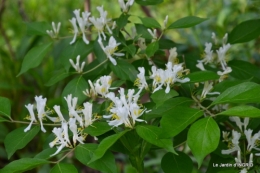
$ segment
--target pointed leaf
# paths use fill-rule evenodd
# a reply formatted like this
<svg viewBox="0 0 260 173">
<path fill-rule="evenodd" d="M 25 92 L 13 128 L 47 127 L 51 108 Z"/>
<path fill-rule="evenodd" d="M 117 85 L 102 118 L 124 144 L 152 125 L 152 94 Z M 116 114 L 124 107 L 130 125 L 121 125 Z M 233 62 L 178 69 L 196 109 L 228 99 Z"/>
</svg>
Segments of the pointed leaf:
<svg viewBox="0 0 260 173">
<path fill-rule="evenodd" d="M 236 26 L 231 32 L 228 36 L 228 43 L 232 44 L 239 43 L 247 42 L 257 38 L 260 34 L 260 19 L 253 19 L 255 20 L 251 20 L 245 21 Z"/>
<path fill-rule="evenodd" d="M 173 173 L 171 172 L 178 173 L 191 173 L 193 169 L 193 163 L 190 157 L 184 153 L 182 152 L 177 152 L 178 155 L 176 155 L 172 153 L 166 153 L 163 157 L 161 161 L 161 166 L 164 173 Z"/>
<path fill-rule="evenodd" d="M 156 103 L 156 107 L 159 107 L 161 105 L 167 100 L 171 98 L 179 95 L 178 92 L 177 92 L 174 90 L 170 90 L 170 92 L 169 93 L 165 93 L 165 91 L 164 90 L 161 90 L 157 91 L 151 95 L 152 100 Z"/>
<path fill-rule="evenodd" d="M 156 42 L 153 42 L 147 46 L 146 51 L 147 56 L 149 57 L 153 56 L 158 49 L 159 49 L 159 45 L 158 41 L 154 41 Z"/>
<path fill-rule="evenodd" d="M 200 18 L 195 16 L 188 16 L 183 18 L 182 18 L 176 21 L 170 25 L 167 29 L 185 28 L 191 27 L 203 22 L 208 19 L 204 18 Z"/>
<path fill-rule="evenodd" d="M 117 60 L 117 65 L 112 65 L 114 64 L 110 63 L 109 66 L 111 69 L 115 74 L 116 75 L 121 79 L 124 80 L 129 80 L 133 82 L 136 80 L 138 72 L 137 71 L 132 64 L 129 63 L 123 60 L 117 59 L 116 62 Z"/>
<path fill-rule="evenodd" d="M 220 130 L 217 123 L 210 117 L 208 117 L 199 120 L 192 125 L 189 130 L 188 135 L 187 142 L 192 152 L 198 163 L 198 167 L 200 167 L 205 156 L 214 151 L 217 147 L 219 143 L 220 137 Z"/>
<path fill-rule="evenodd" d="M 37 154 L 34 158 L 42 159 L 46 159 L 46 160 L 50 158 L 50 156 L 56 152 L 57 148 L 53 147 L 55 148 L 48 148 L 44 150 Z"/>
<path fill-rule="evenodd" d="M 73 164 L 62 163 L 58 163 L 51 169 L 50 173 L 78 173 L 77 169 L 76 168 Z"/>
<path fill-rule="evenodd" d="M 242 117 L 259 118 L 260 116 L 260 109 L 256 108 L 252 106 L 244 105 L 240 105 L 242 106 L 236 106 L 231 108 L 227 110 L 217 114 L 217 115 L 221 115 L 236 116 Z"/>
<path fill-rule="evenodd" d="M 219 95 L 216 99 L 211 105 L 211 106 L 213 105 L 227 103 L 256 103 L 260 102 L 260 94 L 259 96 L 260 91 L 260 87 L 258 84 L 250 82 L 245 82 L 243 83 L 229 88 Z"/>
<path fill-rule="evenodd" d="M 47 160 L 32 158 L 23 158 L 19 160 L 16 160 L 12 162 L 7 165 L 2 169 L 1 168 L 0 173 L 19 173 L 24 172 L 28 170 L 30 170 L 38 166 L 49 163 Z"/>
<path fill-rule="evenodd" d="M 152 38 L 151 34 L 150 34 L 145 26 L 141 24 L 135 24 L 137 34 L 140 35 L 141 35 L 142 38 L 148 39 L 152 39 Z"/>
<path fill-rule="evenodd" d="M 51 86 L 60 81 L 68 77 L 74 73 L 68 73 L 65 69 L 61 69 L 56 71 L 55 71 L 49 80 L 45 85 L 46 86 Z"/>
<path fill-rule="evenodd" d="M 193 83 L 202 82 L 210 80 L 215 80 L 219 79 L 220 76 L 215 73 L 211 71 L 197 71 L 199 72 L 194 72 L 187 75 L 186 77 L 190 79 L 190 81 L 186 83 Z"/>
<path fill-rule="evenodd" d="M 8 134 L 5 139 L 4 142 L 6 150 L 8 155 L 8 160 L 13 155 L 16 150 L 24 148 L 37 134 L 39 132 L 40 128 L 39 126 L 34 126 L 30 131 L 26 132 L 24 132 L 24 129 L 27 127 L 23 127 L 16 129 Z"/>
<path fill-rule="evenodd" d="M 98 147 L 95 151 L 92 158 L 91 159 L 88 163 L 90 164 L 91 163 L 103 157 L 103 156 L 106 152 L 119 138 L 125 134 L 128 130 L 124 130 L 126 131 L 123 131 L 119 133 L 115 134 L 105 138 L 105 139 L 102 140 Z"/>
<path fill-rule="evenodd" d="M 87 97 L 83 94 L 83 90 L 84 91 L 88 88 L 88 84 L 83 77 L 84 76 L 79 76 L 79 77 L 74 79 L 67 84 L 62 93 L 62 98 L 67 97 L 67 95 L 72 94 L 73 97 L 78 97 L 78 103 L 76 104 L 80 105 L 86 98 Z M 63 105 L 67 106 L 67 104 L 64 98 L 63 103 Z"/>
<path fill-rule="evenodd" d="M 27 35 L 31 36 L 34 35 L 48 35 L 46 31 L 49 30 L 51 30 L 51 25 L 46 22 L 33 22 L 29 23 L 26 23 L 27 29 Z"/>
<path fill-rule="evenodd" d="M 119 29 L 120 29 L 124 28 L 127 23 L 128 23 L 128 19 L 130 16 L 130 15 L 123 13 L 122 13 L 119 18 L 116 19 L 116 24 Z"/>
<path fill-rule="evenodd" d="M 149 17 L 139 17 L 141 20 L 144 26 L 150 28 L 160 28 L 161 27 L 159 23 L 153 18 Z"/>
<path fill-rule="evenodd" d="M 103 134 L 111 130 L 111 126 L 109 126 L 107 122 L 95 122 L 90 126 L 88 126 L 88 127 L 84 129 L 84 133 L 86 133 L 92 136 L 98 136 Z"/>
<path fill-rule="evenodd" d="M 162 132 L 162 129 L 158 127 L 149 125 L 138 125 L 136 128 L 137 134 L 142 138 L 148 142 L 152 144 L 165 149 L 170 152 L 175 153 L 173 146 L 173 142 L 172 139 L 160 139 L 159 136 Z"/>
<path fill-rule="evenodd" d="M 49 51 L 52 45 L 52 43 L 48 43 L 40 46 L 34 47 L 27 53 L 22 63 L 22 66 L 20 71 L 18 75 L 16 76 L 19 76 L 30 69 L 33 68 L 37 67 L 41 63 L 43 59 Z"/>
<path fill-rule="evenodd" d="M 4 97 L 0 97 L 0 115 L 3 115 L 9 118 L 10 118 L 11 114 L 11 105 L 10 100 Z"/>
<path fill-rule="evenodd" d="M 175 136 L 183 130 L 189 125 L 201 116 L 203 115 L 203 111 L 186 107 L 174 107 L 174 108 L 164 113 L 160 122 L 161 126 L 163 130 L 163 134 L 161 134 L 161 138 L 175 137 L 173 136 Z"/>
<path fill-rule="evenodd" d="M 109 173 L 113 173 L 117 172 L 117 167 L 115 161 L 115 159 L 112 153 L 108 151 L 105 153 L 103 157 L 89 164 L 88 163 L 91 159 L 92 158 L 95 151 L 98 147 L 98 145 L 96 144 L 81 144 L 77 146 L 75 150 L 75 157 L 83 164 L 89 167 L 100 171 Z"/>
</svg>

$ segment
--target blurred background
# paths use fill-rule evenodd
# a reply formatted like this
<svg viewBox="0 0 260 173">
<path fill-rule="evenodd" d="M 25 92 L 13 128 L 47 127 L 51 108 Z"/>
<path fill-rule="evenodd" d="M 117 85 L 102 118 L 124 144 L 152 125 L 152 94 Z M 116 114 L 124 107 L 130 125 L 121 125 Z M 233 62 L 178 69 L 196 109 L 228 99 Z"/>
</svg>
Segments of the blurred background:
<svg viewBox="0 0 260 173">
<path fill-rule="evenodd" d="M 21 120 L 28 114 L 24 106 L 26 104 L 34 102 L 34 95 L 42 95 L 48 99 L 48 104 L 52 105 L 61 103 L 60 97 L 62 90 L 66 84 L 66 80 L 63 81 L 50 87 L 43 85 L 47 82 L 55 67 L 55 59 L 59 58 L 62 49 L 55 49 L 45 58 L 43 62 L 39 67 L 32 69 L 18 77 L 16 77 L 20 70 L 23 59 L 26 54 L 31 48 L 44 42 L 51 38 L 31 35 L 27 31 L 26 23 L 44 21 L 51 25 L 52 21 L 61 23 L 60 35 L 66 36 L 72 35 L 71 31 L 72 27 L 69 21 L 74 15 L 73 10 L 78 9 L 91 11 L 94 16 L 98 14 L 96 7 L 103 5 L 110 18 L 117 18 L 121 13 L 117 0 L 57 0 L 53 1 L 41 0 L 0 0 L 0 96 L 9 98 L 12 103 L 12 119 Z M 220 40 L 225 34 L 230 32 L 235 26 L 243 21 L 258 18 L 260 13 L 260 0 L 165 0 L 161 4 L 153 6 L 141 6 L 135 3 L 130 11 L 131 16 L 129 20 L 135 23 L 142 23 L 137 16 L 145 17 L 146 16 L 155 18 L 162 25 L 166 15 L 169 15 L 169 24 L 180 18 L 193 15 L 204 18 L 208 18 L 208 20 L 197 26 L 192 28 L 167 31 L 165 34 L 166 37 L 181 45 L 177 52 L 181 53 L 196 59 L 200 58 L 206 42 L 212 42 L 211 35 L 214 31 Z M 12 160 L 27 156 L 33 156 L 38 152 L 42 150 L 37 144 L 37 139 L 35 139 L 36 143 L 31 142 L 29 146 L 24 149 L 19 151 L 8 161 L 4 150 L 3 141 L 7 133 L 20 126 L 20 124 L 0 123 L 0 168 Z M 235 45 L 229 50 L 230 59 L 246 60 L 260 66 L 260 40 L 258 39 L 249 42 Z M 160 172 L 160 160 L 164 152 L 160 151 L 151 154 L 145 163 L 148 172 Z M 117 155 L 118 164 L 120 170 L 127 170 L 126 160 L 125 156 Z M 38 170 L 38 172 L 46 172 L 51 168 L 47 165 Z M 199 170 L 194 166 L 194 173 L 204 172 L 206 165 Z M 81 164 L 77 163 L 82 172 L 90 171 Z M 44 133 L 40 138 L 47 138 Z"/>
</svg>

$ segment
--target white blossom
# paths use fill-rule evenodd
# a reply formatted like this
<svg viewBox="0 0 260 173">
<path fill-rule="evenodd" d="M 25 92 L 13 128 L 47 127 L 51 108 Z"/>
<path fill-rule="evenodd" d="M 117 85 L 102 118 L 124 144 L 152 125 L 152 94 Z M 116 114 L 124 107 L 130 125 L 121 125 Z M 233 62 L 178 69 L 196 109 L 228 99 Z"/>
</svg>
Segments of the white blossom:
<svg viewBox="0 0 260 173">
<path fill-rule="evenodd" d="M 144 67 L 138 67 L 138 69 L 140 73 L 138 75 L 137 73 L 137 78 L 134 84 L 137 86 L 138 86 L 139 90 L 138 94 L 142 93 L 141 92 L 144 88 L 147 89 L 148 87 L 148 85 L 145 78 L 145 71 Z"/>
<path fill-rule="evenodd" d="M 46 131 L 43 126 L 43 122 L 42 121 L 46 114 L 45 109 L 45 107 L 47 99 L 45 97 L 43 100 L 42 96 L 36 96 L 35 98 L 37 111 L 38 113 L 38 118 L 40 122 L 41 128 L 41 130 L 45 133 Z"/>
<path fill-rule="evenodd" d="M 59 122 L 66 122 L 66 121 L 63 116 L 60 110 L 60 106 L 55 105 L 54 107 L 53 107 L 57 114 L 59 118 Z"/>
<path fill-rule="evenodd" d="M 168 15 L 166 15 L 164 22 L 164 24 L 162 28 L 163 30 L 166 29 L 166 26 L 168 22 Z"/>
<path fill-rule="evenodd" d="M 30 116 L 29 115 L 29 120 L 31 120 L 31 121 L 29 125 L 25 130 L 24 128 L 24 132 L 25 132 L 29 131 L 33 123 L 33 122 L 37 122 L 36 117 L 35 119 L 35 115 L 33 109 L 33 104 L 29 104 L 24 106 L 28 109 Z"/>
<path fill-rule="evenodd" d="M 53 21 L 52 24 L 52 30 L 46 30 L 47 34 L 52 38 L 57 38 L 58 36 L 61 24 L 60 21 L 57 25 L 56 27 L 56 25 Z"/>
<path fill-rule="evenodd" d="M 111 61 L 113 65 L 116 65 L 117 64 L 116 60 L 112 57 L 112 55 L 119 56 L 124 56 L 124 54 L 122 53 L 115 53 L 115 52 L 117 49 L 118 45 L 120 45 L 120 43 L 117 43 L 114 37 L 112 35 L 109 40 L 109 42 L 107 46 L 105 48 L 104 46 L 101 39 L 98 40 L 99 43 L 102 49 L 105 53 L 107 57 Z"/>
<path fill-rule="evenodd" d="M 149 32 L 153 39 L 152 38 L 152 42 L 155 42 L 157 39 L 157 30 L 155 29 L 152 31 L 151 29 L 147 29 L 148 33 Z"/>
<path fill-rule="evenodd" d="M 236 151 L 241 151 L 240 148 L 239 144 L 239 140 L 241 136 L 241 133 L 237 132 L 233 130 L 232 131 L 232 138 L 233 136 L 232 141 L 232 145 L 230 149 L 224 150 L 221 151 L 222 154 L 229 154 Z"/>
<path fill-rule="evenodd" d="M 85 103 L 84 104 L 84 109 L 82 109 L 82 112 L 84 116 L 84 126 L 87 127 L 92 124 L 92 123 L 96 120 L 92 118 L 92 103 L 87 102 Z"/>
<path fill-rule="evenodd" d="M 80 55 L 78 55 L 76 59 L 76 63 L 74 63 L 72 59 L 69 59 L 70 62 L 72 66 L 78 73 L 82 73 L 83 71 L 83 67 L 84 69 L 85 62 L 82 62 L 80 67 L 80 61 L 79 63 L 80 59 Z"/>
<path fill-rule="evenodd" d="M 210 92 L 213 88 L 213 82 L 206 81 L 204 84 L 204 86 L 201 96 L 201 98 L 205 98 L 207 94 L 208 95 L 212 95 L 221 94 L 218 92 Z"/>
<path fill-rule="evenodd" d="M 134 1 L 135 0 L 127 0 L 126 4 L 124 1 L 125 0 L 118 0 L 121 10 L 125 13 L 127 13 L 128 12 L 130 7 L 133 5 Z"/>
<path fill-rule="evenodd" d="M 178 49 L 175 47 L 173 48 L 172 48 L 169 50 L 170 54 L 168 58 L 168 62 L 172 62 L 173 65 L 178 64 L 178 60 L 179 61 L 177 57 L 178 54 L 176 50 Z"/>
<path fill-rule="evenodd" d="M 69 129 L 72 131 L 73 135 L 73 141 L 74 147 L 77 141 L 81 143 L 82 144 L 84 144 L 84 137 L 79 135 L 81 134 L 78 132 L 77 124 L 76 123 L 76 119 L 74 118 L 70 118 L 69 121 Z"/>
</svg>

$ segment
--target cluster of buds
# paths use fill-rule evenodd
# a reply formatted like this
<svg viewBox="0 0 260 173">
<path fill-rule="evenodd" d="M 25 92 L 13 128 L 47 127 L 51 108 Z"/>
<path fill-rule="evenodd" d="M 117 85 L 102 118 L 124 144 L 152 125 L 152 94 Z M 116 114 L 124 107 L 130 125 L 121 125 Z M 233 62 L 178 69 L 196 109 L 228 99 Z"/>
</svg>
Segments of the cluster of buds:
<svg viewBox="0 0 260 173">
<path fill-rule="evenodd" d="M 242 166 L 241 167 L 241 171 L 242 173 L 246 173 L 253 165 L 253 155 L 252 151 L 253 149 L 259 151 L 260 151 L 260 148 L 256 148 L 259 146 L 260 136 L 260 130 L 258 133 L 252 134 L 253 130 L 249 129 L 247 129 L 247 126 L 249 122 L 249 118 L 244 118 L 244 120 L 242 123 L 239 117 L 230 117 L 230 120 L 236 123 L 236 124 L 241 132 L 238 132 L 234 130 L 232 130 L 232 138 L 229 138 L 229 132 L 227 132 L 223 131 L 223 141 L 228 143 L 228 148 L 230 149 L 225 150 L 221 150 L 222 154 L 230 154 L 234 152 L 237 152 L 237 156 L 235 159 L 235 161 L 239 168 L 239 165 L 247 165 L 247 167 L 246 168 Z M 242 151 L 240 146 L 240 142 L 241 136 L 246 136 L 247 146 L 245 147 L 245 151 Z M 241 158 L 241 154 L 245 156 L 243 158 L 250 153 L 248 161 L 246 164 L 242 162 Z M 260 153 L 255 153 L 256 156 L 260 156 Z M 246 160 L 243 161 L 246 162 Z"/>
<path fill-rule="evenodd" d="M 217 56 L 217 60 L 214 56 L 212 48 L 212 43 L 205 43 L 205 47 L 204 52 L 205 54 L 203 60 L 198 60 L 198 64 L 195 66 L 204 72 L 206 70 L 204 66 L 204 65 L 208 64 L 211 65 L 220 63 L 222 71 L 218 71 L 217 73 L 220 77 L 219 81 L 222 81 L 225 77 L 226 79 L 227 74 L 231 73 L 232 71 L 231 67 L 228 67 L 227 64 L 226 54 L 229 49 L 232 46 L 228 43 L 227 42 L 226 44 L 228 35 L 226 33 L 224 37 L 223 38 L 222 45 L 217 51 L 216 49 Z M 215 34 L 216 33 L 212 33 L 212 37 L 214 41 L 215 44 L 217 44 L 217 40 Z"/>
</svg>

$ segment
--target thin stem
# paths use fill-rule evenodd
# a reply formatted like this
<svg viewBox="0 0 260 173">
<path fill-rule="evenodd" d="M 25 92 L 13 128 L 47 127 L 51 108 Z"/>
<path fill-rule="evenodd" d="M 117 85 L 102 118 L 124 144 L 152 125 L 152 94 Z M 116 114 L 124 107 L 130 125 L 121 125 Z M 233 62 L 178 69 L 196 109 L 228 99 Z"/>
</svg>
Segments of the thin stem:
<svg viewBox="0 0 260 173">
<path fill-rule="evenodd" d="M 91 72 L 92 71 L 96 69 L 108 61 L 108 59 L 107 59 L 101 63 L 93 68 L 81 74 L 86 74 Z"/>
<path fill-rule="evenodd" d="M 6 121 L 10 123 L 15 123 L 26 124 L 30 124 L 30 122 L 24 121 L 18 121 L 11 119 L 11 121 Z M 46 123 L 42 125 L 49 126 L 61 126 L 61 124 L 50 124 Z M 34 123 L 36 122 L 32 123 L 33 124 L 40 124 L 38 123 Z"/>
<path fill-rule="evenodd" d="M 183 142 L 176 146 L 173 147 L 176 148 L 177 148 L 187 142 L 188 141 L 183 141 Z"/>
<path fill-rule="evenodd" d="M 192 95 L 193 100 L 197 103 L 199 107 L 207 113 L 212 117 L 216 116 L 216 115 L 210 112 L 206 107 L 202 106 L 200 102 L 197 98 Z"/>
<path fill-rule="evenodd" d="M 68 155 L 76 149 L 74 148 L 72 149 L 67 153 L 60 159 L 59 160 L 54 162 L 49 162 L 52 164 L 56 164 L 60 162 L 68 156 L 66 155 Z"/>
</svg>

